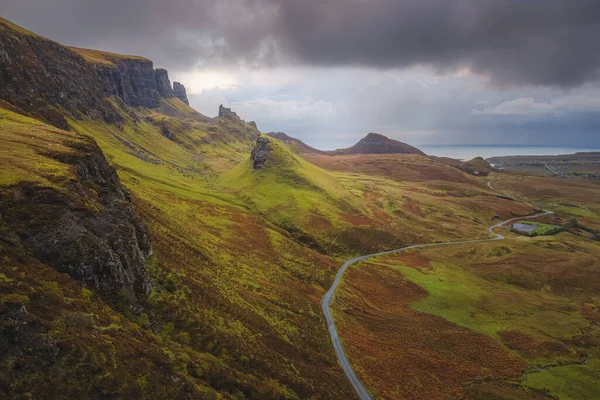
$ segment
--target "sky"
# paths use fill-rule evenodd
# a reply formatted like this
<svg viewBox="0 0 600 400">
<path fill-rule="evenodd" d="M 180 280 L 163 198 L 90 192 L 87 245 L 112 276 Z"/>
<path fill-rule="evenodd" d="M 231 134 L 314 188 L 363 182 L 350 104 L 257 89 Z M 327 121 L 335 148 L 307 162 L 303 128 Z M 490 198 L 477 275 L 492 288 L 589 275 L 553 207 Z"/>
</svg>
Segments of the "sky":
<svg viewBox="0 0 600 400">
<path fill-rule="evenodd" d="M 330 149 L 350 146 L 371 131 L 413 144 L 503 144 L 600 147 L 600 0 L 173 0 L 169 2 L 161 0 L 5 0 L 0 3 L 0 15 L 39 34 L 68 45 L 146 56 L 158 67 L 168 68 L 171 79 L 185 84 L 191 105 L 205 115 L 214 116 L 220 103 L 231 108 L 246 120 L 254 120 L 263 132 L 280 130 L 317 148 Z"/>
</svg>

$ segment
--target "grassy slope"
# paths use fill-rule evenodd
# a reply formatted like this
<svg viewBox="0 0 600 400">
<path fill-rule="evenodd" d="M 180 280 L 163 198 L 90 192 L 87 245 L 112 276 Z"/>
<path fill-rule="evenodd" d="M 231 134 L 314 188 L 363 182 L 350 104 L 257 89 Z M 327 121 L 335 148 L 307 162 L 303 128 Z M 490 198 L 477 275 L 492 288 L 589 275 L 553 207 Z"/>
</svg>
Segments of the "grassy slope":
<svg viewBox="0 0 600 400">
<path fill-rule="evenodd" d="M 191 109 L 179 102 L 174 104 L 189 117 L 177 120 L 191 125 L 176 133 L 173 141 L 162 137 L 160 125 L 148 122 L 146 110 L 133 110 L 136 116 L 118 128 L 89 121 L 74 121 L 75 128 L 93 136 L 116 167 L 124 184 L 133 194 L 139 211 L 150 226 L 157 255 L 156 280 L 173 287 L 173 293 L 164 292 L 151 295 L 149 312 L 152 322 L 173 331 L 170 337 L 187 337 L 192 347 L 208 351 L 234 367 L 255 376 L 234 386 L 256 396 L 293 398 L 322 393 L 348 393 L 349 388 L 329 350 L 324 327 L 320 322 L 319 298 L 334 266 L 330 260 L 296 244 L 279 230 L 265 227 L 261 219 L 249 212 L 246 201 L 216 178 L 219 169 L 229 166 L 248 154 L 253 143 L 248 137 L 258 134 L 239 120 L 207 119 L 203 123 Z M 173 104 L 164 104 L 162 111 L 173 114 Z M 154 111 L 151 119 L 159 118 Z"/>
<path fill-rule="evenodd" d="M 75 398 L 90 393 L 106 396 L 120 395 L 126 397 L 149 398 L 156 396 L 177 396 L 193 389 L 198 393 L 209 394 L 212 390 L 205 377 L 194 380 L 184 373 L 186 359 L 199 368 L 215 369 L 217 376 L 232 374 L 216 357 L 180 348 L 164 342 L 160 336 L 127 319 L 120 313 L 106 306 L 91 292 L 50 267 L 41 264 L 15 243 L 12 233 L 4 224 L 0 215 L 0 309 L 3 314 L 23 305 L 27 310 L 27 324 L 20 329 L 19 340 L 10 346 L 2 365 L 0 387 L 4 393 L 12 393 L 15 397 L 56 398 L 62 396 Z M 0 177 L 0 201 L 13 192 L 18 193 L 20 185 L 25 184 L 54 189 L 63 192 L 67 182 L 77 179 L 72 167 L 57 160 L 57 153 L 63 157 L 74 156 L 90 141 L 88 137 L 54 128 L 33 119 L 0 109 Z M 28 351 L 21 355 L 16 348 L 24 345 Z M 170 377 L 174 377 L 180 383 L 174 384 Z M 52 385 L 47 385 L 48 379 L 52 380 Z"/>
<path fill-rule="evenodd" d="M 79 48 L 75 47 L 67 47 L 70 49 L 81 55 L 87 61 L 93 63 L 114 65 L 113 62 L 120 59 L 127 60 L 134 60 L 145 61 L 150 62 L 150 60 L 143 57 L 138 56 L 128 55 L 119 54 L 96 50 Z"/>
</svg>

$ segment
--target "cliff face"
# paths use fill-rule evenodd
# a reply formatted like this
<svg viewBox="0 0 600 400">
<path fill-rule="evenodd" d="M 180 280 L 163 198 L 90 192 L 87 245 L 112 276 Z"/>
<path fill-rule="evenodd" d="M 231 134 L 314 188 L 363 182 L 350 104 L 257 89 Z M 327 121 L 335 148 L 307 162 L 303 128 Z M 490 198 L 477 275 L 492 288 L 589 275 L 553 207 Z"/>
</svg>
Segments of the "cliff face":
<svg viewBox="0 0 600 400">
<path fill-rule="evenodd" d="M 261 169 L 267 161 L 269 155 L 270 149 L 270 140 L 266 137 L 262 136 L 257 139 L 255 147 L 252 149 L 251 154 L 252 167 L 254 171 L 255 170 Z"/>
<path fill-rule="evenodd" d="M 188 104 L 185 88 L 178 83 L 175 91 L 171 86 L 167 71 L 163 69 L 154 70 L 152 61 L 140 57 L 126 56 L 84 49 L 69 48 L 24 30 L 17 29 L 5 20 L 0 19 L 0 98 L 15 106 L 22 112 L 64 129 L 68 128 L 67 118 L 77 118 L 84 116 L 101 119 L 108 123 L 121 121 L 120 115 L 105 98 L 111 96 L 117 96 L 131 107 L 158 107 L 161 98 L 179 98 Z"/>
<path fill-rule="evenodd" d="M 186 104 L 189 105 L 189 103 L 185 87 L 179 82 L 173 82 L 173 88 L 175 97 L 179 98 L 181 100 Z"/>
<path fill-rule="evenodd" d="M 81 114 L 103 119 L 107 122 L 119 121 L 120 117 L 104 98 L 111 95 L 109 88 L 98 76 L 91 65 L 85 62 L 82 57 L 59 44 L 43 38 L 14 30 L 0 19 L 0 98 L 16 107 L 24 113 L 40 119 L 64 129 L 68 128 L 65 113 L 58 110 L 57 106 L 75 115 Z"/>
<path fill-rule="evenodd" d="M 13 236 L 3 240 L 22 245 L 43 263 L 71 276 L 110 301 L 115 299 L 117 295 L 126 294 L 130 301 L 140 301 L 151 290 L 151 284 L 146 272 L 146 260 L 153 252 L 147 229 L 135 211 L 128 194 L 124 190 L 114 169 L 107 162 L 99 147 L 90 139 L 85 138 L 80 142 L 67 143 L 73 151 L 69 153 L 44 153 L 45 157 L 56 159 L 75 171 L 75 180 L 70 181 L 64 191 L 25 182 L 0 189 L 0 206 L 2 217 L 3 232 L 14 232 Z"/>
<path fill-rule="evenodd" d="M 127 104 L 133 107 L 141 107 L 154 108 L 159 106 L 160 98 L 172 98 L 176 97 L 189 105 L 185 88 L 182 84 L 176 82 L 177 92 L 171 85 L 167 70 L 159 68 L 154 70 L 152 61 L 139 58 L 119 58 L 115 56 L 105 55 L 106 58 L 111 61 L 111 64 L 98 64 L 94 65 L 96 72 L 108 86 L 111 94 L 119 97 Z"/>
</svg>

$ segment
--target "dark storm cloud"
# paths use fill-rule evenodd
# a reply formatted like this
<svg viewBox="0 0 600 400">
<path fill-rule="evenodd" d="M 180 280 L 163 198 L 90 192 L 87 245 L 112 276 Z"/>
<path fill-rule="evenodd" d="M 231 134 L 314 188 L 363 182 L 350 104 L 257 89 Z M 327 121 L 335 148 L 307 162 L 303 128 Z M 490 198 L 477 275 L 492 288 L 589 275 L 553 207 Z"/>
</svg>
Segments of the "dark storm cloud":
<svg viewBox="0 0 600 400">
<path fill-rule="evenodd" d="M 489 76 L 497 84 L 529 84 L 559 86 L 572 86 L 598 78 L 600 61 L 600 2 L 596 0 L 270 0 L 187 0 L 168 2 L 153 0 L 94 1 L 90 0 L 21 0 L 0 6 L 3 15 L 53 38 L 78 45 L 104 47 L 126 52 L 139 52 L 156 59 L 159 63 L 183 68 L 197 61 L 204 63 L 246 63 L 264 65 L 283 63 L 323 66 L 355 65 L 376 68 L 395 68 L 421 64 L 445 71 L 466 67 L 476 73 Z"/>
<path fill-rule="evenodd" d="M 282 3 L 280 10 L 281 25 L 287 48 L 306 62 L 324 64 L 354 64 L 378 67 L 391 67 L 406 66 L 418 63 L 432 65 L 442 69 L 466 66 L 477 72 L 487 74 L 499 82 L 570 85 L 597 77 L 600 60 L 600 3 L 596 0 L 548 0 L 538 1 L 508 0 L 466 0 L 460 1 L 438 0 L 377 0 L 373 1 L 355 0 L 302 0 Z"/>
</svg>

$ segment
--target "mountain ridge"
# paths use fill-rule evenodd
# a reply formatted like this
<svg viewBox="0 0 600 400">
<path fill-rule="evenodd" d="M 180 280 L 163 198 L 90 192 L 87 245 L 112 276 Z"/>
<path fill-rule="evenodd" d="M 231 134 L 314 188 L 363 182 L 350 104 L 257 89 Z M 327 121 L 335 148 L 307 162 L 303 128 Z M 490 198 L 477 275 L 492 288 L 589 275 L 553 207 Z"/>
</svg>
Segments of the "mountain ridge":
<svg viewBox="0 0 600 400">
<path fill-rule="evenodd" d="M 25 114 L 35 117 L 62 129 L 69 129 L 68 119 L 77 119 L 86 116 L 109 123 L 122 122 L 118 110 L 105 99 L 113 95 L 129 106 L 155 108 L 159 107 L 161 99 L 178 98 L 188 105 L 185 88 L 179 83 L 171 86 L 167 71 L 159 68 L 155 70 L 152 61 L 142 57 L 122 55 L 95 50 L 68 47 L 28 31 L 0 18 L 0 97 Z"/>
<path fill-rule="evenodd" d="M 347 148 L 332 150 L 320 150 L 310 146 L 298 139 L 290 136 L 282 132 L 269 132 L 267 135 L 276 139 L 280 140 L 288 145 L 297 154 L 309 153 L 334 156 L 338 155 L 361 154 L 413 154 L 426 155 L 422 151 L 414 147 L 403 142 L 391 139 L 381 134 L 371 132 L 361 139 L 354 145 Z"/>
</svg>

